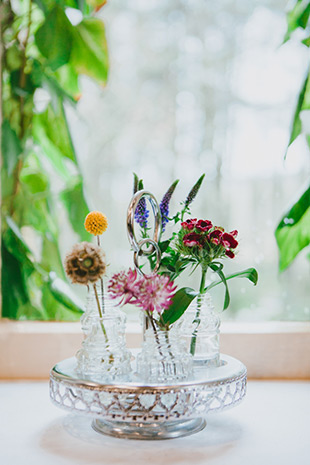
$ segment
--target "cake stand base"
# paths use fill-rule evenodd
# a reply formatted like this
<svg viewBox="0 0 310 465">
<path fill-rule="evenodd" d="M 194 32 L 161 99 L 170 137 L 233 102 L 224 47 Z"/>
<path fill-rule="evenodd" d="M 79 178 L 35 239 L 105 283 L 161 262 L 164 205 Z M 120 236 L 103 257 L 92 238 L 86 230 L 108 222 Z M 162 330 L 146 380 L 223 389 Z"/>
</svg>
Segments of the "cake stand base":
<svg viewBox="0 0 310 465">
<path fill-rule="evenodd" d="M 110 422 L 105 420 L 93 419 L 92 426 L 95 431 L 105 435 L 126 439 L 149 440 L 155 440 L 172 439 L 187 436 L 201 431 L 206 425 L 206 421 L 202 418 L 197 418 L 193 419 L 173 421 L 168 421 L 163 423 L 127 422 L 118 422 L 114 421 Z"/>
</svg>

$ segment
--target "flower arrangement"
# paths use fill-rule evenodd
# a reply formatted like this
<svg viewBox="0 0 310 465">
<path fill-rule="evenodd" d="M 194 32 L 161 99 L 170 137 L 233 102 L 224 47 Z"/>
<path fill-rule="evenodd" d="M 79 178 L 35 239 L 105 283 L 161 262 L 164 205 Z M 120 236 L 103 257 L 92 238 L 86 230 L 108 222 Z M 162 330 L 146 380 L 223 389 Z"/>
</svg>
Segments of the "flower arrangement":
<svg viewBox="0 0 310 465">
<path fill-rule="evenodd" d="M 257 270 L 251 268 L 225 276 L 223 269 L 224 265 L 221 261 L 226 258 L 234 259 L 238 245 L 238 230 L 227 232 L 222 226 L 216 226 L 208 219 L 188 218 L 184 220 L 185 215 L 190 215 L 190 208 L 200 189 L 205 175 L 203 174 L 194 185 L 187 196 L 184 202 L 181 202 L 181 209 L 174 216 L 170 217 L 170 202 L 179 181 L 175 180 L 165 193 L 159 205 L 161 216 L 161 235 L 158 244 L 162 254 L 160 266 L 157 275 L 153 274 L 146 276 L 138 277 L 137 272 L 131 270 L 115 274 L 109 282 L 109 291 L 113 298 L 118 298 L 122 304 L 129 303 L 140 307 L 148 317 L 154 329 L 168 329 L 180 318 L 194 298 L 199 294 L 203 294 L 216 285 L 223 283 L 225 288 L 224 310 L 229 306 L 230 300 L 227 280 L 237 277 L 244 277 L 248 279 L 255 285 L 258 279 Z M 174 281 L 189 267 L 193 272 L 198 266 L 201 270 L 200 287 L 196 290 L 187 287 L 178 289 Z M 148 231 L 148 223 L 149 213 L 145 199 L 143 198 L 139 201 L 135 214 L 135 221 L 139 225 L 142 238 L 149 238 Z M 218 274 L 219 280 L 206 286 L 206 274 L 209 269 Z M 144 188 L 143 181 L 134 173 L 134 193 Z M 169 238 L 163 239 L 168 223 L 172 223 L 179 230 L 173 231 Z M 150 267 L 154 270 L 156 262 L 153 256 L 148 256 Z M 190 353 L 195 354 L 195 336 L 193 336 Z M 199 322 L 200 308 L 198 304 L 196 317 Z"/>
</svg>

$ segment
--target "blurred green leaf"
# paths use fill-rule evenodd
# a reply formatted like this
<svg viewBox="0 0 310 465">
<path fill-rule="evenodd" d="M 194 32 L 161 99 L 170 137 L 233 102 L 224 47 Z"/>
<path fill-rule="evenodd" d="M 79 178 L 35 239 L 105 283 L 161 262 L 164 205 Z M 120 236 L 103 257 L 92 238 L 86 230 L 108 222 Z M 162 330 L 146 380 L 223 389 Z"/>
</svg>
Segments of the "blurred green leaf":
<svg viewBox="0 0 310 465">
<path fill-rule="evenodd" d="M 84 6 L 84 0 L 34 0 L 34 1 L 45 14 L 46 14 L 46 16 L 56 3 L 64 9 L 65 7 L 69 7 L 79 9 L 83 12 Z"/>
<path fill-rule="evenodd" d="M 46 318 L 49 320 L 64 321 L 75 321 L 79 319 L 82 313 L 78 311 L 73 311 L 69 308 L 64 305 L 60 300 L 56 298 L 54 294 L 51 290 L 49 283 L 47 281 L 42 287 L 42 306 L 46 314 Z"/>
<path fill-rule="evenodd" d="M 48 286 L 55 299 L 72 311 L 80 314 L 84 312 L 84 308 L 83 304 L 73 291 L 71 287 L 65 281 L 60 278 L 52 271 L 49 276 Z"/>
<path fill-rule="evenodd" d="M 287 17 L 287 31 L 285 35 L 284 42 L 290 39 L 292 32 L 299 28 L 305 29 L 308 23 L 310 12 L 310 4 L 308 0 L 297 0 L 293 8 L 288 12 Z"/>
<path fill-rule="evenodd" d="M 78 101 L 80 97 L 80 90 L 78 82 L 78 74 L 75 70 L 70 64 L 66 64 L 57 69 L 54 74 L 59 83 L 60 87 L 75 101 Z"/>
<path fill-rule="evenodd" d="M 52 10 L 50 10 L 43 24 L 38 30 L 35 35 L 35 42 L 42 55 L 47 58 L 48 63 L 52 70 L 55 70 L 69 61 L 73 42 L 73 27 L 67 17 L 62 8 L 56 4 Z"/>
<path fill-rule="evenodd" d="M 33 119 L 33 136 L 35 140 L 42 148 L 44 153 L 50 160 L 56 170 L 66 181 L 70 179 L 70 173 L 64 161 L 64 158 L 68 158 L 76 164 L 76 159 L 64 112 L 61 101 L 59 102 L 57 111 L 54 110 L 51 104 L 49 104 L 45 112 L 34 116 Z"/>
<path fill-rule="evenodd" d="M 291 264 L 291 263 L 301 250 L 310 244 L 310 186 L 300 198 L 283 217 L 276 230 L 275 234 L 280 254 L 280 271 L 282 271 Z"/>
<path fill-rule="evenodd" d="M 1 274 L 2 300 L 2 316 L 9 318 L 16 318 L 18 310 L 21 306 L 29 302 L 27 287 L 25 278 L 21 270 L 21 262 L 10 252 L 6 246 L 5 241 L 2 241 L 1 247 L 2 253 L 2 262 L 3 270 Z"/>
<path fill-rule="evenodd" d="M 42 249 L 42 256 L 40 264 L 45 271 L 49 272 L 51 271 L 56 272 L 59 277 L 65 278 L 65 274 L 59 249 L 58 241 L 58 237 L 54 237 L 50 234 L 46 234 L 43 238 Z"/>
<path fill-rule="evenodd" d="M 172 305 L 162 313 L 161 318 L 166 326 L 169 326 L 175 322 L 181 317 L 192 301 L 198 294 L 197 292 L 190 288 L 180 288 L 175 294 L 172 300 Z"/>
<path fill-rule="evenodd" d="M 74 231 L 79 235 L 80 239 L 86 241 L 90 239 L 91 235 L 87 233 L 84 227 L 85 216 L 89 213 L 89 209 L 86 202 L 84 197 L 82 177 L 77 177 L 71 181 L 67 188 L 61 193 L 60 197 L 67 210 L 70 221 Z"/>
<path fill-rule="evenodd" d="M 95 9 L 95 11 L 99 11 L 107 2 L 107 0 L 86 0 L 86 3 L 91 6 L 91 7 Z"/>
<path fill-rule="evenodd" d="M 12 175 L 18 160 L 22 152 L 22 147 L 18 137 L 15 131 L 11 127 L 8 120 L 4 119 L 2 126 L 1 148 L 2 152 L 3 165 L 7 172 L 7 175 L 10 176 Z"/>
<path fill-rule="evenodd" d="M 295 111 L 292 125 L 288 147 L 289 147 L 296 138 L 301 134 L 302 128 L 302 123 L 300 118 L 300 114 L 303 109 L 305 109 L 304 104 L 304 100 L 306 96 L 306 91 L 308 87 L 309 77 L 309 70 L 308 70 L 301 89 Z"/>
<path fill-rule="evenodd" d="M 22 219 L 23 225 L 31 226 L 39 232 L 45 234 L 49 234 L 55 237 L 58 230 L 56 221 L 52 216 L 51 207 L 51 195 L 48 189 L 47 190 L 35 193 L 34 190 L 42 188 L 44 184 L 44 177 L 36 176 L 36 185 L 33 185 L 34 172 L 33 175 L 25 176 L 21 176 L 21 182 L 18 194 L 15 198 L 14 209 L 16 215 Z"/>
<path fill-rule="evenodd" d="M 302 43 L 308 47 L 310 47 L 310 37 L 307 38 L 303 40 L 302 39 Z"/>
<path fill-rule="evenodd" d="M 74 28 L 74 38 L 70 61 L 70 63 L 78 73 L 84 74 L 94 79 L 101 84 L 106 84 L 108 73 L 108 55 L 104 24 L 97 18 L 86 18 Z"/>
<path fill-rule="evenodd" d="M 30 73 L 26 73 L 24 77 L 25 81 L 24 85 L 22 87 L 21 84 L 21 70 L 19 69 L 14 71 L 13 71 L 10 76 L 10 82 L 12 90 L 13 93 L 20 97 L 32 97 L 34 91 L 37 86 L 36 85 L 33 81 Z"/>
<path fill-rule="evenodd" d="M 47 191 L 49 187 L 49 183 L 46 175 L 42 172 L 34 170 L 30 168 L 26 168 L 22 170 L 20 177 L 21 182 L 28 185 L 30 193 L 32 194 L 36 194 L 40 193 L 45 192 Z"/>
<path fill-rule="evenodd" d="M 34 269 L 32 252 L 29 248 L 24 239 L 18 227 L 11 217 L 5 217 L 7 227 L 3 234 L 2 239 L 9 253 L 11 253 L 19 262 L 23 263 L 23 265 L 27 275 L 30 275 Z"/>
</svg>

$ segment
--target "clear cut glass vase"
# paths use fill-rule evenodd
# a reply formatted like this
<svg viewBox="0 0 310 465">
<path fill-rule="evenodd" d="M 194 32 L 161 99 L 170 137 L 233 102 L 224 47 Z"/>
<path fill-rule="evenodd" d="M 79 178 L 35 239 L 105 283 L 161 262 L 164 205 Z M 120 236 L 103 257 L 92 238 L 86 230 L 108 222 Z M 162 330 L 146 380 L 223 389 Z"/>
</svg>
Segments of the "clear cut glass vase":
<svg viewBox="0 0 310 465">
<path fill-rule="evenodd" d="M 184 314 L 180 323 L 180 332 L 186 343 L 187 350 L 193 356 L 194 366 L 199 367 L 216 367 L 220 365 L 220 350 L 219 346 L 220 326 L 220 317 L 216 312 L 210 294 L 206 293 L 204 294 L 199 294 L 192 302 Z"/>
<path fill-rule="evenodd" d="M 149 327 L 144 332 L 144 340 L 142 346 L 141 351 L 137 356 L 137 375 L 144 381 L 154 383 L 160 383 L 171 382 L 188 378 L 193 372 L 193 364 L 192 357 L 187 351 L 185 345 L 179 336 L 178 328 L 174 327 L 169 330 L 154 329 L 151 325 L 146 325 Z"/>
<path fill-rule="evenodd" d="M 131 372 L 131 354 L 126 345 L 125 333 L 126 319 L 124 313 L 120 311 L 113 300 L 109 299 L 105 294 L 103 298 L 101 292 L 98 292 L 98 297 L 102 310 L 102 317 L 99 313 L 95 296 L 91 292 L 87 299 L 86 310 L 81 319 L 81 325 L 84 336 L 84 340 L 80 349 L 76 354 L 77 364 L 77 372 L 79 376 L 99 382 L 103 382 L 121 378 Z"/>
</svg>

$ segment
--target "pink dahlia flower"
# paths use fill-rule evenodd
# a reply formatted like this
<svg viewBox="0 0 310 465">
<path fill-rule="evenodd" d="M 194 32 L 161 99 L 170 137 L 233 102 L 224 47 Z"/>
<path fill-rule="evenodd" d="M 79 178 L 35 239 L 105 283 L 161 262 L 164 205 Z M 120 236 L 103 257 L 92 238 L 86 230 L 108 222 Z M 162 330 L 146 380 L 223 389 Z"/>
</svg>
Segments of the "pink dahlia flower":
<svg viewBox="0 0 310 465">
<path fill-rule="evenodd" d="M 109 282 L 108 290 L 112 298 L 119 298 L 121 304 L 133 303 L 136 296 L 136 288 L 137 284 L 136 282 L 137 274 L 136 270 L 129 269 L 128 272 L 122 271 L 113 275 Z"/>
<path fill-rule="evenodd" d="M 138 291 L 137 300 L 136 304 L 145 311 L 152 312 L 155 310 L 159 313 L 168 308 L 171 304 L 176 288 L 173 281 L 170 281 L 168 276 L 159 275 L 153 274 L 153 275 L 146 277 L 141 278 L 138 283 Z"/>
</svg>

